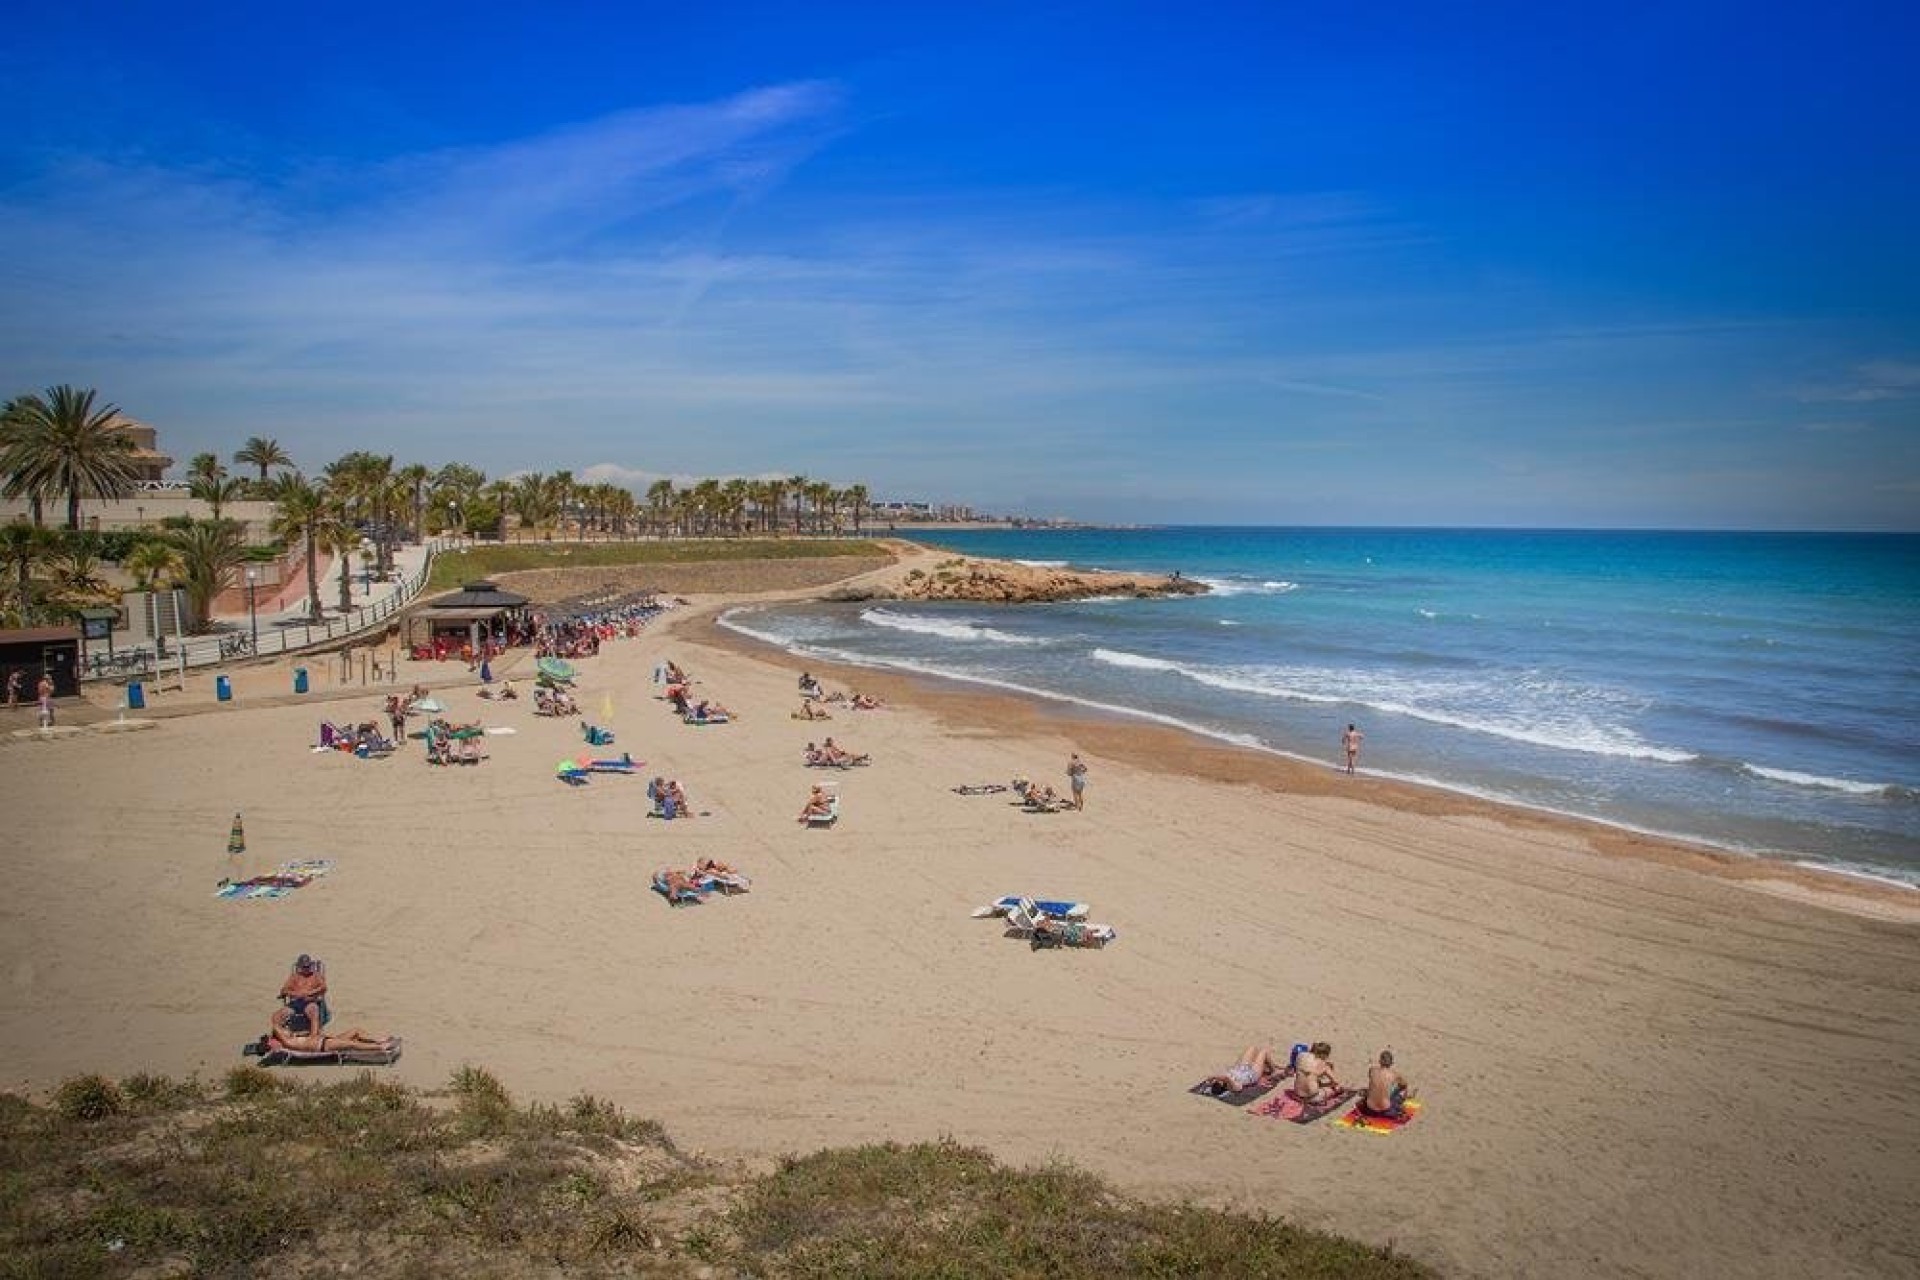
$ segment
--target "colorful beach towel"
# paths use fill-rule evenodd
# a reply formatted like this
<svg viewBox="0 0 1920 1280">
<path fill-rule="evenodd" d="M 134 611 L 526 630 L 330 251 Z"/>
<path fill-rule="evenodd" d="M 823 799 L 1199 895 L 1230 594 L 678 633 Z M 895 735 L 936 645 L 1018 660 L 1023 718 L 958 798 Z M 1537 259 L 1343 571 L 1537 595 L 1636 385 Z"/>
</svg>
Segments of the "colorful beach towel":
<svg viewBox="0 0 1920 1280">
<path fill-rule="evenodd" d="M 1310 1124 L 1337 1110 L 1355 1096 L 1355 1090 L 1342 1090 L 1323 1103 L 1306 1104 L 1289 1092 L 1252 1107 L 1249 1114 L 1285 1120 L 1298 1124 Z"/>
<path fill-rule="evenodd" d="M 1416 1118 L 1422 1109 L 1422 1103 L 1415 1099 L 1406 1101 L 1403 1106 L 1403 1114 L 1397 1117 L 1378 1116 L 1363 1111 L 1358 1104 L 1335 1121 L 1336 1127 L 1383 1135 L 1391 1134 L 1404 1128 Z"/>
<path fill-rule="evenodd" d="M 316 878 L 327 873 L 334 864 L 328 859 L 311 859 L 284 863 L 276 872 L 239 881 L 223 879 L 216 890 L 215 897 L 227 899 L 277 898 L 306 885 Z"/>
</svg>

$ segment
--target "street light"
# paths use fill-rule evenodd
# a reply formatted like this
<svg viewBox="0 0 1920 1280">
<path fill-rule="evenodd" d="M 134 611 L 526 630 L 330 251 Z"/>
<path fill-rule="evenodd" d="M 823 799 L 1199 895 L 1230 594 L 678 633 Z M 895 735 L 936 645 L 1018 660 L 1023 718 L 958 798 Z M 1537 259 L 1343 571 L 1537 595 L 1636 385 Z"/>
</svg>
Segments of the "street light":
<svg viewBox="0 0 1920 1280">
<path fill-rule="evenodd" d="M 258 646 L 258 633 L 256 603 L 256 589 L 258 577 L 258 569 L 250 565 L 245 570 L 251 637 L 251 652 L 257 655 L 259 651 Z"/>
</svg>

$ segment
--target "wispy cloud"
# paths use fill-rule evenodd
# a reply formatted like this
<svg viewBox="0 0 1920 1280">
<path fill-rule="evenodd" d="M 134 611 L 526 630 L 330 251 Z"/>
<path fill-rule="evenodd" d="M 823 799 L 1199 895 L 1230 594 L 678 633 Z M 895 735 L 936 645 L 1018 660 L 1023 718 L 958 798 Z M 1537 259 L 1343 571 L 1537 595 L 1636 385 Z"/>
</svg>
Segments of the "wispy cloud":
<svg viewBox="0 0 1920 1280">
<path fill-rule="evenodd" d="M 1875 360 L 1853 365 L 1847 375 L 1825 382 L 1801 386 L 1793 392 L 1795 398 L 1808 403 L 1870 403 L 1908 399 L 1920 394 L 1920 361 L 1898 360 Z"/>
</svg>

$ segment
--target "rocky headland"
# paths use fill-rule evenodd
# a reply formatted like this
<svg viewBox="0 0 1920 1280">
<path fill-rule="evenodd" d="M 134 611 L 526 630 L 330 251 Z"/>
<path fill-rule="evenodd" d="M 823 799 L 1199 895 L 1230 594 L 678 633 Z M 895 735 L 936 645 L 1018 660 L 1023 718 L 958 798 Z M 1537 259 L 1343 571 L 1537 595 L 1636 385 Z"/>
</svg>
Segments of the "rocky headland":
<svg viewBox="0 0 1920 1280">
<path fill-rule="evenodd" d="M 1179 576 L 1066 569 L 971 557 L 918 555 L 902 561 L 895 572 L 850 584 L 830 593 L 831 598 L 842 600 L 898 599 L 903 600 L 951 600 L 1013 604 L 1071 600 L 1098 597 L 1152 597 L 1201 594 L 1209 589 L 1202 583 Z"/>
</svg>

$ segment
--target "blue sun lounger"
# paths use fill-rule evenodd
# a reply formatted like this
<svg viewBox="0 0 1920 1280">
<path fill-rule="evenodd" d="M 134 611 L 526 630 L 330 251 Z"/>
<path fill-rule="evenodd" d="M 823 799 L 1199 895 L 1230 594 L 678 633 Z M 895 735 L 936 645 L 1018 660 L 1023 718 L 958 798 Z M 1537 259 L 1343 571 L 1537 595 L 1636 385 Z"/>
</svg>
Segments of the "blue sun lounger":
<svg viewBox="0 0 1920 1280">
<path fill-rule="evenodd" d="M 1088 903 L 1063 900 L 1039 900 L 1025 899 L 1044 914 L 1059 919 L 1083 919 L 1091 911 Z M 984 918 L 1005 915 L 1022 903 L 1023 897 L 1019 895 L 1011 895 L 1001 898 L 989 905 L 977 909 L 972 913 L 975 918 Z"/>
</svg>

